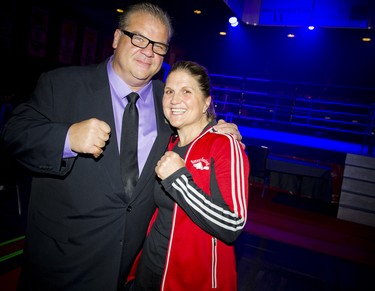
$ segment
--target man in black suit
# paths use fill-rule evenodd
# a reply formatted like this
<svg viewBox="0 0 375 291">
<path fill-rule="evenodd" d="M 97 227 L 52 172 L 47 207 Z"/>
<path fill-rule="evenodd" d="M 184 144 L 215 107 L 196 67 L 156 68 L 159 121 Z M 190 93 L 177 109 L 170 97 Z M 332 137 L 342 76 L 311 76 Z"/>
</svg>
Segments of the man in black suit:
<svg viewBox="0 0 375 291">
<path fill-rule="evenodd" d="M 2 132 L 2 140 L 6 149 L 24 166 L 33 173 L 25 251 L 25 265 L 20 286 L 20 290 L 87 291 L 104 291 L 121 290 L 133 263 L 142 246 L 149 221 L 155 209 L 152 192 L 156 180 L 155 165 L 164 152 L 172 131 L 164 118 L 161 103 L 164 87 L 163 82 L 151 79 L 161 68 L 172 33 L 172 29 L 169 16 L 157 6 L 146 4 L 138 4 L 125 10 L 114 33 L 113 45 L 114 53 L 107 61 L 94 66 L 61 68 L 42 74 L 29 101 L 17 107 Z M 126 95 L 135 91 L 140 95 L 137 105 L 139 113 L 138 160 L 140 177 L 133 193 L 125 193 L 121 176 L 119 156 L 122 114 L 127 102 Z M 224 124 L 216 128 L 239 135 L 236 125 Z"/>
</svg>

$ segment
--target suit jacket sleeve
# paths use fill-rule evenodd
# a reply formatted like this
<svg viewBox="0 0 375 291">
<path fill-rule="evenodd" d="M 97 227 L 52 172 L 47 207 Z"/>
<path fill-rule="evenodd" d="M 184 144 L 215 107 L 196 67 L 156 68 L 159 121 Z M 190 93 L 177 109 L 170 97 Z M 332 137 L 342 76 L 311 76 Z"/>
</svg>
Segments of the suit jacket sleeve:
<svg viewBox="0 0 375 291">
<path fill-rule="evenodd" d="M 75 158 L 67 159 L 62 158 L 65 140 L 69 128 L 73 123 L 94 117 L 103 116 L 103 109 L 104 98 L 110 98 L 108 78 L 106 76 L 105 61 L 102 64 L 90 67 L 61 68 L 41 74 L 36 87 L 28 101 L 17 106 L 2 131 L 2 139 L 6 150 L 15 157 L 17 161 L 33 172 L 56 175 L 64 175 L 71 169 Z"/>
</svg>

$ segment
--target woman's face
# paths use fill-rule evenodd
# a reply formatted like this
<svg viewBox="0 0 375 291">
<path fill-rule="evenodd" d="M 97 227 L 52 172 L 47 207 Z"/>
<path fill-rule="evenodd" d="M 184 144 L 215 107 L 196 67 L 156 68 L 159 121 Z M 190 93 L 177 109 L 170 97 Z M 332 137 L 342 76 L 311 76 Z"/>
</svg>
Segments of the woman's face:
<svg viewBox="0 0 375 291">
<path fill-rule="evenodd" d="M 205 98 L 199 86 L 197 79 L 195 78 L 188 72 L 183 70 L 178 70 L 169 74 L 165 86 L 163 100 L 163 106 L 164 114 L 171 124 L 178 129 L 188 126 L 193 126 L 199 124 L 202 122 L 207 123 L 207 118 L 206 111 L 211 101 L 211 97 Z"/>
</svg>

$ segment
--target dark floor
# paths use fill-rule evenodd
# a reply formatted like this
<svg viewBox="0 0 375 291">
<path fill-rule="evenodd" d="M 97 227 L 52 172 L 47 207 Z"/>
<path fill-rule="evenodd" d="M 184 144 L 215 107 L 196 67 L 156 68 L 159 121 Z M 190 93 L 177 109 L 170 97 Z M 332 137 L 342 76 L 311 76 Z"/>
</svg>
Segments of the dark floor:
<svg viewBox="0 0 375 291">
<path fill-rule="evenodd" d="M 301 290 L 305 291 L 332 290 L 374 290 L 375 285 L 374 274 L 374 268 L 343 259 L 283 243 L 263 238 L 244 232 L 237 242 L 238 274 L 238 291 L 272 291 L 276 290 L 285 291 L 297 291 Z"/>
<path fill-rule="evenodd" d="M 303 247 L 297 246 L 293 243 L 285 243 L 283 239 L 272 239 L 255 234 L 250 231 L 244 231 L 236 243 L 236 250 L 238 265 L 238 291 L 283 291 L 358 290 L 375 290 L 375 279 L 371 278 L 375 275 L 375 263 L 368 265 Z M 12 190 L 2 189 L 0 199 L 0 291 L 14 291 L 22 258 L 22 252 L 25 221 L 25 211 L 18 213 L 18 202 L 16 193 Z M 251 189 L 253 197 L 250 202 L 249 214 L 257 212 L 260 208 L 271 216 L 280 217 L 276 212 L 279 207 L 283 207 L 283 213 L 286 207 L 291 207 L 290 216 L 294 215 L 292 209 L 298 208 L 299 213 L 304 213 L 304 219 L 311 214 L 322 216 L 321 220 L 334 220 L 335 212 L 334 207 L 321 207 L 315 202 L 307 207 L 308 202 L 294 202 L 289 206 L 291 199 L 285 199 L 284 194 L 280 195 L 268 189 L 266 194 L 268 198 L 264 199 L 257 205 L 259 198 L 252 199 L 260 193 L 260 185 L 253 185 Z M 265 227 L 270 227 L 272 219 L 263 222 Z M 259 223 L 251 220 L 252 215 L 250 215 L 248 224 Z M 292 218 L 298 222 L 298 217 Z M 277 232 L 277 226 L 273 226 Z M 302 222 L 300 228 L 304 227 Z M 301 199 L 299 196 L 294 199 Z"/>
</svg>

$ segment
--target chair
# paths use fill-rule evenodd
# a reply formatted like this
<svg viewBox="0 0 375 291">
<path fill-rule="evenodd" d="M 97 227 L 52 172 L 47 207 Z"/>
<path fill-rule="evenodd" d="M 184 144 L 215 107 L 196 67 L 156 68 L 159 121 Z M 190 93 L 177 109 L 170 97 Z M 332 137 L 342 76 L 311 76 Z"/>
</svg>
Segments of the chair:
<svg viewBox="0 0 375 291">
<path fill-rule="evenodd" d="M 259 182 L 260 179 L 263 184 L 263 187 L 261 195 L 263 199 L 265 192 L 266 188 L 269 183 L 270 171 L 266 168 L 267 160 L 268 156 L 271 150 L 265 146 L 249 145 L 246 147 L 249 160 L 250 164 L 250 169 L 249 182 Z"/>
</svg>

